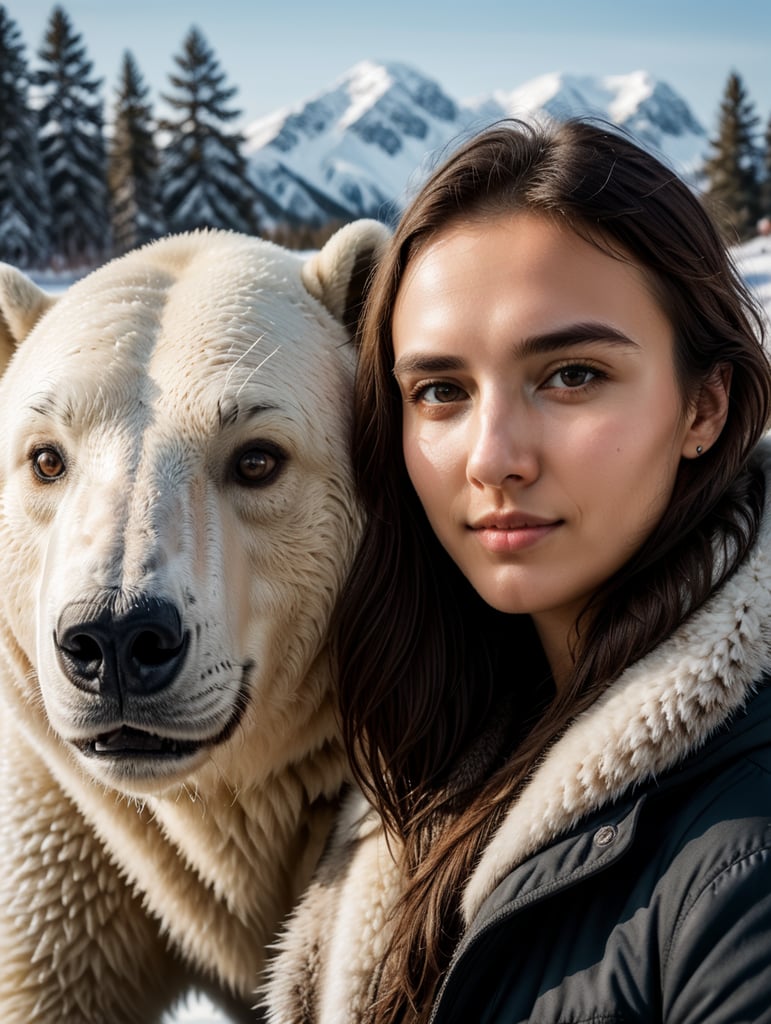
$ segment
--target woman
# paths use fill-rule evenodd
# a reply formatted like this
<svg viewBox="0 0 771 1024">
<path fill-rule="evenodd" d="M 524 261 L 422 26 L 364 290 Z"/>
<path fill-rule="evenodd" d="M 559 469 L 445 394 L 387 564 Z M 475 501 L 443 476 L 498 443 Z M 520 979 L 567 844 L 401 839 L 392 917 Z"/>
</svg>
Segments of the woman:
<svg viewBox="0 0 771 1024">
<path fill-rule="evenodd" d="M 759 319 L 698 199 L 669 170 L 612 129 L 574 121 L 557 127 L 498 126 L 468 143 L 434 174 L 405 214 L 373 283 L 365 319 L 355 404 L 354 463 L 369 521 L 337 623 L 341 712 L 354 771 L 376 812 L 351 800 L 317 877 L 287 931 L 269 986 L 270 1020 L 285 1022 L 653 1022 L 700 1024 L 771 1021 L 771 496 L 771 450 L 760 441 L 769 421 L 771 378 Z"/>
</svg>

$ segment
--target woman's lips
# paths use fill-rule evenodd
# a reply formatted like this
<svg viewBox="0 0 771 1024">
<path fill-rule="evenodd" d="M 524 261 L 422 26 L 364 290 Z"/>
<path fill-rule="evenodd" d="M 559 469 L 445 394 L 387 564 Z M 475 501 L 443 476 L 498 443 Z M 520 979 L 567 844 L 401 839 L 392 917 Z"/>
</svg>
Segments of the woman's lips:
<svg viewBox="0 0 771 1024">
<path fill-rule="evenodd" d="M 532 516 L 524 516 L 520 514 L 504 515 L 499 514 L 485 517 L 471 524 L 470 528 L 481 545 L 492 553 L 511 553 L 523 550 L 535 544 L 554 531 L 562 524 L 562 520 L 548 520 Z"/>
</svg>

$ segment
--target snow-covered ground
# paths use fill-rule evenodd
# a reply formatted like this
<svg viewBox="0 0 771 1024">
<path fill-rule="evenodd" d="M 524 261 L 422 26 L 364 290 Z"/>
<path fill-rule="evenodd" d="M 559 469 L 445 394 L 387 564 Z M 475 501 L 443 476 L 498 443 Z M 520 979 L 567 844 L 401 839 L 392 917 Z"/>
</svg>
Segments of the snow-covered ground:
<svg viewBox="0 0 771 1024">
<path fill-rule="evenodd" d="M 759 236 L 736 248 L 734 254 L 738 268 L 747 284 L 757 296 L 765 309 L 769 322 L 771 322 L 771 235 L 767 236 Z"/>
<path fill-rule="evenodd" d="M 768 318 L 771 324 L 771 236 L 755 238 L 734 250 L 734 257 L 741 273 L 764 307 Z M 229 1024 L 229 1018 L 215 1008 L 208 1000 L 191 996 L 186 1005 L 178 1009 L 175 1013 L 164 1018 L 164 1024 Z M 40 279 L 41 286 L 52 292 L 58 292 L 67 287 L 70 281 L 64 276 Z"/>
</svg>

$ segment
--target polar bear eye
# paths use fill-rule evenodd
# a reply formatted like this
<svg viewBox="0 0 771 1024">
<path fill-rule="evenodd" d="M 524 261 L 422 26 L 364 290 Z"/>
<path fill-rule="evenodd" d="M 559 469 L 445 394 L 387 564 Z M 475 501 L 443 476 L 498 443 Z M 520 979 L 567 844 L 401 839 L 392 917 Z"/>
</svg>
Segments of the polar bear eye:
<svg viewBox="0 0 771 1024">
<path fill-rule="evenodd" d="M 245 484 L 261 484 L 266 482 L 274 476 L 280 467 L 282 460 L 280 454 L 263 447 L 253 447 L 243 451 L 237 456 L 235 464 L 235 475 L 238 481 Z"/>
<path fill-rule="evenodd" d="M 63 456 L 56 448 L 50 447 L 36 449 L 32 455 L 32 462 L 34 471 L 37 477 L 44 482 L 48 482 L 59 479 L 64 475 L 66 468 Z"/>
</svg>

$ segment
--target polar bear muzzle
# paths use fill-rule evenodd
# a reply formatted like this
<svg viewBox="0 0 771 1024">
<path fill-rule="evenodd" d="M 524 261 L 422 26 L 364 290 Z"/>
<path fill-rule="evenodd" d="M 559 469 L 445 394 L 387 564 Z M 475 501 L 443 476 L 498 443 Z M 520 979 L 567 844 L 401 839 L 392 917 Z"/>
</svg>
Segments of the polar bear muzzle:
<svg viewBox="0 0 771 1024">
<path fill-rule="evenodd" d="M 183 626 L 179 610 L 172 602 L 145 596 L 119 608 L 116 593 L 108 593 L 102 601 L 72 602 L 62 610 L 54 637 L 57 659 L 64 674 L 74 687 L 124 706 L 127 699 L 154 695 L 172 685 L 182 669 L 189 649 L 189 633 Z M 191 756 L 204 746 L 221 742 L 237 727 L 247 702 L 246 698 L 235 701 L 233 715 L 227 725 L 208 741 L 180 739 L 125 725 L 96 733 L 91 738 L 79 739 L 73 745 L 85 756 L 112 759 L 178 758 Z"/>
</svg>

